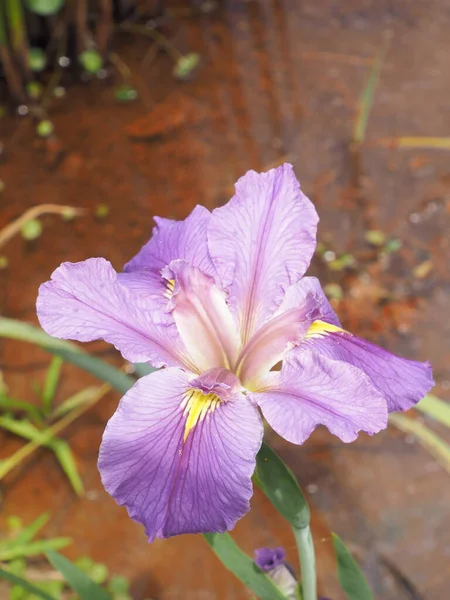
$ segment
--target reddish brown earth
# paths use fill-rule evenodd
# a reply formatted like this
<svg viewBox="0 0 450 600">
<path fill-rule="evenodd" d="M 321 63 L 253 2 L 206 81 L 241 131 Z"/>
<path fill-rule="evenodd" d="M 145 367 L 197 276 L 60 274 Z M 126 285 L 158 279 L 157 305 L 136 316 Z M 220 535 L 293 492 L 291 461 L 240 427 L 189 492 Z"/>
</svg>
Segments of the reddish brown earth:
<svg viewBox="0 0 450 600">
<path fill-rule="evenodd" d="M 448 399 L 450 386 L 448 233 L 450 206 L 450 171 L 448 150 L 384 148 L 376 140 L 392 136 L 446 136 L 450 127 L 448 62 L 450 15 L 448 1 L 328 0 L 261 0 L 257 2 L 226 2 L 215 15 L 177 22 L 173 28 L 177 47 L 201 52 L 205 62 L 192 81 L 180 84 L 172 80 L 167 56 L 142 63 L 150 45 L 146 39 L 117 38 L 117 50 L 132 69 L 141 98 L 134 104 L 118 105 L 107 82 L 73 87 L 52 112 L 63 155 L 34 141 L 30 122 L 11 118 L 0 122 L 7 154 L 0 170 L 6 189 L 1 195 L 0 228 L 29 208 L 44 201 L 86 207 L 87 215 L 67 224 L 55 216 L 43 217 L 44 234 L 32 244 L 16 238 L 3 249 L 11 265 L 0 274 L 0 311 L 4 315 L 36 322 L 34 303 L 38 287 L 62 261 L 105 255 L 119 269 L 150 235 L 153 214 L 183 219 L 197 202 L 213 209 L 231 197 L 234 181 L 248 169 L 262 170 L 289 159 L 321 215 L 319 239 L 337 252 L 351 252 L 359 261 L 353 270 L 330 271 L 317 256 L 311 269 L 325 282 L 340 282 L 345 297 L 335 306 L 349 329 L 409 357 L 432 362 L 439 396 Z M 329 531 L 336 530 L 356 552 L 379 600 L 444 600 L 450 596 L 450 477 L 417 443 L 392 428 L 372 439 L 364 435 L 349 447 L 319 429 L 303 447 L 294 447 L 274 437 L 270 440 L 297 475 L 312 504 L 321 592 L 336 600 L 344 600 L 337 584 Z M 114 410 L 119 397 L 112 393 L 66 431 L 87 490 L 84 500 L 75 498 L 52 456 L 43 451 L 4 483 L 0 526 L 8 515 L 19 514 L 28 522 L 46 509 L 53 514 L 46 533 L 69 535 L 75 540 L 68 555 L 88 554 L 131 579 L 134 598 L 162 600 L 243 599 L 251 597 L 212 555 L 201 537 L 188 536 L 147 544 L 143 531 L 102 489 L 95 464 L 104 423 Z M 297 564 L 293 539 L 287 527 L 259 492 L 254 493 L 251 513 L 237 525 L 234 536 L 247 552 L 261 545 L 285 545 L 293 565 Z M 357 101 L 367 79 L 368 67 L 389 28 L 394 36 L 381 76 L 357 172 L 348 150 Z M 31 381 L 42 379 L 49 356 L 28 345 L 1 341 L 0 366 L 14 397 L 32 399 Z M 403 248 L 387 261 L 379 261 L 363 237 L 368 227 L 402 240 Z M 58 401 L 93 380 L 66 365 Z M 18 440 L 2 434 L 0 456 L 5 457 L 18 447 Z M 121 358 L 100 343 L 91 348 L 119 366 Z M 94 217 L 97 204 L 106 203 L 111 211 L 105 220 Z M 431 268 L 417 272 L 413 269 L 427 260 Z"/>
</svg>

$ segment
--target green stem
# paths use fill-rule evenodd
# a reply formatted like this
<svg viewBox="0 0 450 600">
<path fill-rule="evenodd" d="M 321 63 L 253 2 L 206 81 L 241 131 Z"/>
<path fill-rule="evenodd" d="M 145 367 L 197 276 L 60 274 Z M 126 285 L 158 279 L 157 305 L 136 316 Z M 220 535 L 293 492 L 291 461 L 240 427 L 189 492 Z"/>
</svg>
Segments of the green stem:
<svg viewBox="0 0 450 600">
<path fill-rule="evenodd" d="M 5 77 L 10 91 L 14 98 L 19 102 L 25 102 L 26 98 L 20 76 L 16 69 L 11 53 L 6 31 L 6 16 L 3 12 L 1 2 L 0 4 L 0 63 L 2 63 Z"/>
<path fill-rule="evenodd" d="M 21 0 L 6 0 L 6 12 L 10 30 L 11 32 L 11 41 L 13 50 L 15 51 L 20 58 L 20 61 L 25 72 L 29 72 L 28 60 L 29 50 L 24 15 L 21 3 Z"/>
<path fill-rule="evenodd" d="M 294 533 L 299 552 L 300 563 L 301 567 L 302 583 L 303 600 L 317 600 L 317 582 L 314 547 L 311 531 L 309 526 L 299 529 L 294 528 Z"/>
</svg>

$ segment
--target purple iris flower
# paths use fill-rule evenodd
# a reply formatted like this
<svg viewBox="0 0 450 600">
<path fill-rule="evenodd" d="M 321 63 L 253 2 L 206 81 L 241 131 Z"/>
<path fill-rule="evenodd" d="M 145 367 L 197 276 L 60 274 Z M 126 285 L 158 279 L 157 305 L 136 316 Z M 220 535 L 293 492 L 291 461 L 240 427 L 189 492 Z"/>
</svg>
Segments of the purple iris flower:
<svg viewBox="0 0 450 600">
<path fill-rule="evenodd" d="M 286 553 L 283 547 L 279 547 L 273 548 L 263 547 L 255 550 L 255 563 L 262 571 L 268 572 L 272 570 L 281 565 L 285 564 Z"/>
<path fill-rule="evenodd" d="M 126 506 L 131 518 L 145 525 L 149 540 L 190 532 L 222 532 L 232 528 L 249 509 L 255 458 L 262 442 L 263 425 L 258 408 L 275 431 L 293 443 L 302 444 L 318 425 L 324 425 L 344 442 L 352 442 L 361 430 L 373 434 L 386 427 L 388 411 L 407 410 L 421 399 L 434 384 L 429 364 L 404 360 L 342 329 L 316 277 L 303 277 L 315 249 L 318 215 L 296 179 L 292 167 L 286 164 L 261 175 L 251 171 L 237 182 L 235 196 L 226 205 L 211 212 L 198 205 L 183 222 L 157 218 L 152 238 L 124 268 L 124 273 L 117 273 L 105 258 L 93 258 L 77 263 L 63 263 L 40 289 L 37 308 L 41 325 L 50 335 L 86 342 L 100 338 L 114 345 L 129 362 L 145 362 L 162 369 L 139 380 L 124 397 L 107 425 L 100 450 L 99 466 L 104 486 L 119 504 Z"/>
</svg>

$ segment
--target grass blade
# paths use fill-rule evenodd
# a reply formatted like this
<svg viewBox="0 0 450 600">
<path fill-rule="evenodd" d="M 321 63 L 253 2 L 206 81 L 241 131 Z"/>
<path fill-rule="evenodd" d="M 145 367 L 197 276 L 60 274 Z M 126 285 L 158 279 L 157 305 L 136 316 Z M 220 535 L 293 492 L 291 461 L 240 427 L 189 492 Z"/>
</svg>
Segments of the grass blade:
<svg viewBox="0 0 450 600">
<path fill-rule="evenodd" d="M 51 417 L 56 418 L 63 416 L 66 414 L 91 401 L 98 393 L 99 387 L 90 386 L 76 393 L 72 396 L 67 399 L 53 410 Z"/>
<path fill-rule="evenodd" d="M 206 540 L 225 567 L 229 569 L 242 583 L 250 589 L 262 600 L 286 600 L 285 596 L 266 574 L 261 571 L 256 565 L 251 558 L 240 549 L 228 533 L 223 534 L 203 534 Z"/>
<path fill-rule="evenodd" d="M 53 451 L 75 492 L 80 497 L 84 492 L 83 484 L 79 475 L 73 455 L 69 446 L 65 441 L 57 438 L 53 435 L 49 436 L 44 435 L 48 430 L 40 431 L 35 426 L 27 421 L 21 421 L 4 417 L 0 417 L 0 426 L 13 433 L 38 444 L 47 447 Z"/>
<path fill-rule="evenodd" d="M 21 412 L 25 412 L 32 418 L 36 420 L 41 420 L 41 415 L 39 409 L 34 405 L 30 403 L 12 398 L 0 393 L 0 408 L 6 411 Z"/>
<path fill-rule="evenodd" d="M 92 374 L 92 375 L 109 384 L 123 394 L 134 384 L 135 380 L 119 370 L 111 366 L 107 363 L 82 351 L 79 347 L 72 343 L 67 341 L 54 338 L 46 334 L 43 330 L 30 324 L 24 323 L 17 320 L 0 317 L 0 337 L 24 341 L 36 344 L 47 351 L 57 355 L 69 362 Z"/>
<path fill-rule="evenodd" d="M 72 451 L 69 445 L 66 441 L 59 439 L 54 439 L 52 443 L 51 447 L 63 470 L 76 494 L 80 497 L 84 494 L 84 487 L 78 471 Z"/>
<path fill-rule="evenodd" d="M 59 383 L 61 368 L 63 364 L 63 359 L 59 356 L 55 356 L 52 360 L 48 369 L 43 389 L 42 395 L 43 409 L 45 414 L 49 413 L 54 399 L 58 383 Z"/>
<path fill-rule="evenodd" d="M 31 594 L 33 594 L 38 598 L 45 600 L 56 600 L 56 599 L 24 579 L 6 571 L 0 568 L 0 578 L 4 579 L 15 585 L 17 585 Z"/>
<path fill-rule="evenodd" d="M 450 150 L 450 137 L 415 136 L 400 136 L 398 137 L 390 137 L 378 139 L 374 143 L 378 146 L 392 148 L 427 149 Z"/>
<path fill-rule="evenodd" d="M 14 539 L 15 543 L 24 544 L 30 542 L 44 526 L 48 521 L 49 517 L 49 513 L 43 513 L 34 521 L 29 525 L 21 530 L 20 532 Z"/>
<path fill-rule="evenodd" d="M 69 586 L 79 595 L 81 600 L 111 600 L 106 591 L 96 584 L 82 571 L 66 558 L 54 551 L 51 551 L 46 554 L 49 561 L 53 567 L 61 573 Z"/>
<path fill-rule="evenodd" d="M 450 428 L 450 404 L 431 394 L 429 394 L 415 406 L 416 409 Z"/>
<path fill-rule="evenodd" d="M 379 79 L 382 66 L 386 58 L 389 48 L 391 40 L 391 36 L 387 34 L 379 52 L 374 61 L 365 87 L 358 103 L 357 114 L 354 125 L 352 141 L 357 144 L 360 144 L 364 141 L 371 109 L 373 104 L 375 90 Z"/>
<path fill-rule="evenodd" d="M 334 532 L 332 535 L 333 543 L 337 558 L 338 568 L 338 576 L 341 586 L 349 600 L 374 600 L 374 597 L 360 568 L 346 547 L 344 543 Z"/>
<path fill-rule="evenodd" d="M 47 540 L 40 540 L 16 546 L 0 551 L 0 561 L 9 561 L 18 558 L 35 556 L 44 554 L 50 551 L 63 549 L 72 543 L 72 539 L 67 537 L 62 537 L 58 538 L 54 538 Z"/>
<path fill-rule="evenodd" d="M 391 414 L 389 417 L 389 422 L 405 433 L 414 435 L 417 439 L 441 465 L 450 475 L 450 446 L 435 433 L 420 421 L 415 419 L 410 418 L 400 414 Z"/>
</svg>

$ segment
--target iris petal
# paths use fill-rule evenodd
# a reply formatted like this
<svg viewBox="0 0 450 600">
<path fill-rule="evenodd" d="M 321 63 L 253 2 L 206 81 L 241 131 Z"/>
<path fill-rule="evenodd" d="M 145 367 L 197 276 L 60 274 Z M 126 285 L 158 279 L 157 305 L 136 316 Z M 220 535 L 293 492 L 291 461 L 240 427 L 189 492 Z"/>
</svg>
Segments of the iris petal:
<svg viewBox="0 0 450 600">
<path fill-rule="evenodd" d="M 243 343 L 247 343 L 253 334 L 279 307 L 286 288 L 299 280 L 307 268 L 314 251 L 318 217 L 313 205 L 301 191 L 291 165 L 286 164 L 262 174 L 250 171 L 237 182 L 235 195 L 228 204 L 214 210 L 208 228 L 208 244 L 210 253 L 223 287 L 228 293 L 228 302 L 238 321 Z"/>
<path fill-rule="evenodd" d="M 185 259 L 190 265 L 198 267 L 208 274 L 214 277 L 215 271 L 208 251 L 206 229 L 212 215 L 206 208 L 198 205 L 184 221 L 176 221 L 159 217 L 155 217 L 156 226 L 153 230 L 151 239 L 143 246 L 137 255 L 126 264 L 124 270 L 128 272 L 139 271 L 150 271 L 158 273 L 173 260 L 180 259 Z"/>
<path fill-rule="evenodd" d="M 180 335 L 189 353 L 193 358 L 200 372 L 213 367 L 223 367 L 231 368 L 237 357 L 240 345 L 240 341 L 235 322 L 227 304 L 223 293 L 216 285 L 211 277 L 205 274 L 198 268 L 189 266 L 185 260 L 173 261 L 162 271 L 167 280 L 174 282 L 173 294 L 169 304 Z"/>
<path fill-rule="evenodd" d="M 109 262 L 101 258 L 92 258 L 80 263 L 63 263 L 52 275 L 52 280 L 41 285 L 37 302 L 37 312 L 42 327 L 49 334 L 59 338 L 76 340 L 84 342 L 101 339 L 113 344 L 121 353 L 124 358 L 132 362 L 149 362 L 157 368 L 164 365 L 192 367 L 192 360 L 188 355 L 183 345 L 171 316 L 155 311 L 155 305 L 151 295 L 152 286 L 151 281 L 145 277 L 139 282 L 135 279 L 132 285 L 128 285 L 125 279 L 119 278 Z M 138 291 L 147 286 L 150 292 L 148 296 Z"/>
<path fill-rule="evenodd" d="M 321 356 L 306 350 L 290 355 L 284 362 L 281 372 L 273 372 L 267 377 L 265 385 L 260 392 L 250 394 L 251 399 L 259 405 L 267 421 L 280 436 L 293 443 L 302 444 L 318 425 L 324 425 L 344 442 L 354 441 L 361 430 L 371 434 L 376 433 L 387 426 L 387 408 L 385 399 L 373 386 L 367 376 L 359 369 L 351 365 Z"/>
<path fill-rule="evenodd" d="M 169 368 L 140 379 L 121 401 L 117 410 L 107 425 L 100 450 L 99 467 L 105 488 L 120 504 L 126 506 L 131 518 L 145 525 L 149 541 L 185 533 L 210 532 L 223 532 L 231 528 L 249 509 L 249 502 L 252 492 L 251 477 L 255 467 L 255 456 L 262 442 L 263 427 L 257 409 L 233 388 L 224 390 L 214 384 L 212 389 L 218 400 L 213 410 L 204 410 L 186 436 L 186 425 L 190 415 L 187 399 L 197 379 L 193 379 L 181 370 Z"/>
<path fill-rule="evenodd" d="M 239 360 L 238 373 L 244 386 L 250 389 L 258 386 L 258 380 L 262 377 L 275 365 L 284 358 L 291 349 L 300 343 L 314 321 L 321 317 L 320 303 L 316 296 L 308 292 L 307 295 L 298 298 L 299 303 L 292 303 L 292 307 L 284 302 L 274 317 L 262 326 L 253 336 L 242 352 Z"/>
<path fill-rule="evenodd" d="M 423 398 L 434 385 L 431 366 L 428 362 L 420 362 L 404 359 L 346 331 L 337 332 L 333 331 L 326 331 L 321 333 L 319 328 L 305 340 L 304 345 L 322 355 L 357 367 L 368 375 L 376 389 L 383 394 L 387 402 L 389 412 L 408 410 Z"/>
</svg>

